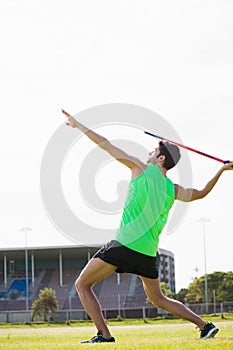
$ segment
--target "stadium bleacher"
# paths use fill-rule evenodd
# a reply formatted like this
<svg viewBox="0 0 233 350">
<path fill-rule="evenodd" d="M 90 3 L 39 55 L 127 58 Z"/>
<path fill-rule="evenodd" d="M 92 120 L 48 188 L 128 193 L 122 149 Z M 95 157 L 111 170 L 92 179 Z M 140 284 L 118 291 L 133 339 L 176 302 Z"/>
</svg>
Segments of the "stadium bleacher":
<svg viewBox="0 0 233 350">
<path fill-rule="evenodd" d="M 29 251 L 28 277 L 29 293 L 29 308 L 31 308 L 33 301 L 39 297 L 40 290 L 46 288 L 52 288 L 56 294 L 59 306 L 59 310 L 84 310 L 75 288 L 75 282 L 78 276 L 90 257 L 96 252 L 98 248 L 71 247 L 73 248 L 41 249 Z M 141 280 L 138 276 L 127 274 L 127 273 L 119 275 L 115 273 L 96 284 L 93 289 L 102 306 L 103 310 L 119 310 L 119 307 L 123 309 L 129 309 L 148 306 Z M 0 252 L 0 269 L 1 273 L 0 296 L 0 311 L 21 310 L 25 310 L 26 306 L 26 283 L 24 266 L 25 262 L 24 250 L 19 251 L 5 252 Z M 5 268 L 3 262 L 6 255 L 9 262 L 14 260 L 15 271 L 7 274 L 7 279 Z M 33 253 L 33 271 L 30 259 Z"/>
<path fill-rule="evenodd" d="M 38 298 L 40 290 L 46 287 L 54 289 L 59 305 L 59 310 L 69 309 L 70 305 L 73 309 L 83 309 L 83 307 L 76 292 L 72 294 L 71 305 L 69 298 L 69 294 L 74 286 L 77 277 L 81 270 L 82 269 L 67 268 L 69 269 L 64 269 L 63 274 L 64 278 L 62 286 L 60 286 L 59 274 L 59 270 L 51 270 L 43 271 L 43 277 L 40 283 L 37 285 L 33 300 L 30 297 L 30 306 L 34 300 Z M 120 284 L 117 280 L 115 272 L 114 274 L 96 284 L 93 289 L 100 301 L 103 308 L 117 308 L 119 305 L 119 297 L 121 306 L 127 306 L 127 300 L 130 283 L 133 275 L 127 274 L 122 274 L 120 278 Z M 21 300 L 26 298 L 26 278 L 22 279 L 14 279 L 10 285 L 6 292 L 1 292 L 2 298 L 1 296 L 0 310 L 25 310 L 25 300 Z M 32 279 L 30 277 L 29 281 L 30 291 L 32 290 L 31 283 Z M 14 301 L 10 296 L 13 291 L 15 293 Z M 39 272 L 37 278 L 41 277 Z M 36 278 L 35 280 L 35 287 L 36 285 Z M 145 293 L 144 298 L 145 300 Z"/>
</svg>

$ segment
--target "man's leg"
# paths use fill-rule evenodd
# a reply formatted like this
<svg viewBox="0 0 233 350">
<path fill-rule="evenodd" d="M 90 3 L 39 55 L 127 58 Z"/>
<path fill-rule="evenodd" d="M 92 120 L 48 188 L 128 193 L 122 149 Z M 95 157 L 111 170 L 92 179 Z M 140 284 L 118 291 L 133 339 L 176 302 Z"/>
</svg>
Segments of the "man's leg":
<svg viewBox="0 0 233 350">
<path fill-rule="evenodd" d="M 95 295 L 92 290 L 92 287 L 99 281 L 107 277 L 113 273 L 118 267 L 112 265 L 105 262 L 99 258 L 92 258 L 83 270 L 78 278 L 76 282 L 76 289 L 79 295 L 79 297 L 85 309 L 95 324 L 98 331 L 102 331 L 103 336 L 110 339 L 111 335 L 103 317 L 100 305 Z"/>
<path fill-rule="evenodd" d="M 207 322 L 201 318 L 180 302 L 169 298 L 163 295 L 160 287 L 160 283 L 159 279 L 152 279 L 144 277 L 141 277 L 143 283 L 144 289 L 149 299 L 153 304 L 153 305 L 165 310 L 177 316 L 187 320 L 197 325 L 202 330 Z"/>
</svg>

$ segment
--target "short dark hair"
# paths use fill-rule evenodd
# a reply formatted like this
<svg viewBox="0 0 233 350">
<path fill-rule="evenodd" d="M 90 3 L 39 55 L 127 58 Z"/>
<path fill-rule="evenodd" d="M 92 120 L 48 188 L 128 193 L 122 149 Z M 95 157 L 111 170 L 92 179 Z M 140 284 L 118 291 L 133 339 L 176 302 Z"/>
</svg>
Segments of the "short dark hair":
<svg viewBox="0 0 233 350">
<path fill-rule="evenodd" d="M 181 156 L 179 147 L 175 145 L 168 142 L 159 141 L 159 147 L 160 153 L 157 157 L 161 156 L 159 155 L 163 155 L 165 156 L 165 160 L 163 164 L 163 168 L 164 167 L 168 170 L 174 167 L 178 162 Z"/>
</svg>

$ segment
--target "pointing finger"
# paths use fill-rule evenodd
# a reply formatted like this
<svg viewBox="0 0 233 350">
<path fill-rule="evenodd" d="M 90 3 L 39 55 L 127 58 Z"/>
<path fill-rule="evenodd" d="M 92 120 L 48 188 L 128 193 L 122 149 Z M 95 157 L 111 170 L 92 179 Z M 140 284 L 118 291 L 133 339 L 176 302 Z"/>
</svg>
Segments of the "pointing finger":
<svg viewBox="0 0 233 350">
<path fill-rule="evenodd" d="M 63 110 L 61 110 L 63 114 L 65 114 L 68 118 L 72 116 L 69 114 L 69 113 L 62 109 Z"/>
</svg>

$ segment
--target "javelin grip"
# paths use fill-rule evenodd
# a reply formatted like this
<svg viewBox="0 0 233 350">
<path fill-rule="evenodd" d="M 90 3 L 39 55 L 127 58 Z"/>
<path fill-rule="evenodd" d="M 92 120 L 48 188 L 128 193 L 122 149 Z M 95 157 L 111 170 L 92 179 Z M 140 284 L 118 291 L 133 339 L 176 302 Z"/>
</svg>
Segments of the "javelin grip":
<svg viewBox="0 0 233 350">
<path fill-rule="evenodd" d="M 231 163 L 231 161 L 227 160 L 223 161 L 224 165 L 225 164 Z M 233 169 L 233 164 L 232 167 Z"/>
</svg>

